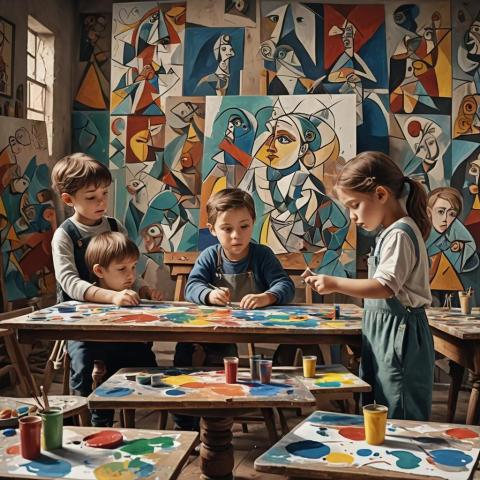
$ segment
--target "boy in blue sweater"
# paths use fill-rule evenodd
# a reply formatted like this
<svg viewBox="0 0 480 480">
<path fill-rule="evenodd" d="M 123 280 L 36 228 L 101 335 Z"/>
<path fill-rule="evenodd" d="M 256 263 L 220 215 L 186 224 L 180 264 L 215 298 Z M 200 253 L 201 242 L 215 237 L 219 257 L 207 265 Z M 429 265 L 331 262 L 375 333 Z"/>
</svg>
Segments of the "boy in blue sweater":
<svg viewBox="0 0 480 480">
<path fill-rule="evenodd" d="M 224 306 L 231 302 L 239 302 L 242 309 L 254 309 L 276 304 L 287 304 L 294 298 L 295 288 L 293 282 L 284 270 L 276 256 L 268 246 L 252 243 L 251 238 L 256 215 L 253 199 L 248 193 L 236 188 L 222 190 L 211 197 L 207 204 L 207 215 L 209 231 L 218 238 L 220 244 L 206 248 L 198 258 L 189 276 L 185 291 L 185 298 L 189 301 L 199 304 Z M 205 354 L 205 365 L 214 366 L 222 366 L 224 357 L 237 355 L 236 344 L 201 344 Z M 178 366 L 190 366 L 195 344 L 179 343 L 176 349 L 174 363 Z"/>
</svg>

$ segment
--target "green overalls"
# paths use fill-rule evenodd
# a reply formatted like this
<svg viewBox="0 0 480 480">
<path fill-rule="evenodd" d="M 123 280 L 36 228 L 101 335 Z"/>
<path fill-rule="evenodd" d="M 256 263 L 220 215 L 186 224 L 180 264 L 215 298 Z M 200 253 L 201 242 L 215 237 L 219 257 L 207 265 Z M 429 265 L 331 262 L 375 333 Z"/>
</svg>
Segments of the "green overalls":
<svg viewBox="0 0 480 480">
<path fill-rule="evenodd" d="M 372 391 L 361 396 L 363 405 L 375 402 L 388 406 L 388 418 L 428 421 L 431 412 L 434 362 L 434 352 L 433 341 L 424 308 L 412 308 L 403 306 L 396 297 L 385 299 L 365 299 L 364 314 L 362 324 L 362 344 L 361 377 L 372 386 Z M 379 263 L 383 237 L 377 244 L 373 255 L 369 256 L 369 279 L 373 277 Z M 413 241 L 417 261 L 419 257 L 419 244 L 413 229 L 407 224 L 401 221 L 396 223 L 394 228 L 404 231 Z"/>
</svg>

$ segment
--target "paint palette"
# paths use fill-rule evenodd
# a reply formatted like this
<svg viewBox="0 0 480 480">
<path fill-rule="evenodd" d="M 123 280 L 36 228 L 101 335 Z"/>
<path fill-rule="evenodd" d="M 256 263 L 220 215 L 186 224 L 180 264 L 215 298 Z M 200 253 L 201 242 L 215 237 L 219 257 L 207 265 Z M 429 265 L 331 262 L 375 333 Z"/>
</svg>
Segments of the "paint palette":
<svg viewBox="0 0 480 480">
<path fill-rule="evenodd" d="M 195 305 L 184 302 L 168 302 L 148 303 L 133 307 L 120 307 L 112 305 L 92 304 L 72 301 L 63 303 L 56 306 L 37 311 L 23 318 L 34 327 L 35 323 L 63 324 L 87 322 L 114 325 L 133 325 L 146 324 L 153 326 L 166 326 L 223 327 L 255 328 L 264 327 L 279 327 L 289 329 L 303 329 L 360 330 L 360 322 L 362 315 L 362 309 L 354 305 L 340 305 L 340 318 L 335 318 L 334 305 L 296 306 L 292 305 L 272 308 L 253 310 L 244 310 L 237 308 Z"/>
<path fill-rule="evenodd" d="M 253 408 L 279 406 L 308 406 L 316 404 L 314 398 L 302 382 L 293 376 L 282 373 L 273 373 L 271 383 L 265 384 L 250 381 L 250 371 L 239 369 L 237 384 L 226 384 L 224 371 L 213 369 L 144 369 L 141 373 L 151 374 L 151 385 L 140 384 L 137 380 L 139 371 L 134 369 L 123 369 L 111 377 L 93 392 L 88 399 L 90 408 L 116 407 L 121 408 L 126 406 L 140 408 L 144 405 L 166 408 L 201 408 L 251 407 Z"/>
<path fill-rule="evenodd" d="M 113 478 L 134 480 L 144 478 L 160 478 L 166 480 L 176 478 L 178 472 L 187 458 L 198 435 L 194 432 L 172 432 L 126 429 L 110 430 L 123 437 L 121 444 L 113 449 L 87 447 L 85 439 L 96 435 L 106 429 L 78 427 L 64 427 L 63 438 L 63 448 L 53 451 L 43 451 L 37 460 L 27 460 L 21 457 L 19 447 L 19 434 L 9 437 L 0 438 L 0 478 L 52 478 L 109 480 Z"/>
<path fill-rule="evenodd" d="M 255 470 L 288 475 L 315 477 L 315 471 L 319 478 L 364 478 L 371 476 L 385 478 L 423 478 L 457 480 L 467 480 L 476 466 L 480 445 L 480 427 L 454 425 L 424 422 L 389 420 L 385 443 L 380 446 L 371 446 L 366 443 L 362 416 L 316 411 L 255 461 Z"/>
</svg>

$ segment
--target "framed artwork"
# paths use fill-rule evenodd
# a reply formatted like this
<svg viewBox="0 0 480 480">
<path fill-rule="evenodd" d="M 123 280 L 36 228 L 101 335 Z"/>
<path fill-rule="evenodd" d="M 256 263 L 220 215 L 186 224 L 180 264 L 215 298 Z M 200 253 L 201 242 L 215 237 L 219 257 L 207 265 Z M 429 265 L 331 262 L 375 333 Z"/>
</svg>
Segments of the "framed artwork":
<svg viewBox="0 0 480 480">
<path fill-rule="evenodd" d="M 15 26 L 7 20 L 1 17 L 0 18 L 0 95 L 12 97 L 13 87 L 13 63 L 14 41 L 14 36 Z"/>
</svg>

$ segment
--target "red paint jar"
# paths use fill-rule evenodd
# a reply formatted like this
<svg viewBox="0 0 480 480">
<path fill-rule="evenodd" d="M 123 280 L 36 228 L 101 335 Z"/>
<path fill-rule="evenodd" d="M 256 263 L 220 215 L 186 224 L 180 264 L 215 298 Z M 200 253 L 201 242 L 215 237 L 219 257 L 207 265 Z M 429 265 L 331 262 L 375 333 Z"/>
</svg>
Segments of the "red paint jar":
<svg viewBox="0 0 480 480">
<path fill-rule="evenodd" d="M 228 384 L 233 384 L 237 383 L 237 379 L 238 365 L 239 360 L 238 357 L 225 357 L 224 360 L 224 366 L 225 370 L 226 382 Z"/>
<path fill-rule="evenodd" d="M 35 460 L 40 456 L 41 440 L 41 433 L 42 419 L 38 416 L 26 416 L 19 419 L 20 441 L 20 452 L 22 457 L 29 460 Z"/>
</svg>

